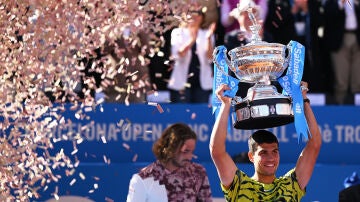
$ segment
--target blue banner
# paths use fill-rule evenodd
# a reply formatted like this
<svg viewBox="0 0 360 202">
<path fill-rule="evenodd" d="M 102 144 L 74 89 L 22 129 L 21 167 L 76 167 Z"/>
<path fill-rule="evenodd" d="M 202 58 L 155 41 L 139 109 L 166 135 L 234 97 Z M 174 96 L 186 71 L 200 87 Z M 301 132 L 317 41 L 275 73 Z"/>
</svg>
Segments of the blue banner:
<svg viewBox="0 0 360 202">
<path fill-rule="evenodd" d="M 282 87 L 284 95 L 289 95 L 292 99 L 292 107 L 294 115 L 294 122 L 297 133 L 300 140 L 303 136 L 306 141 L 308 138 L 308 133 L 309 131 L 306 119 L 304 113 L 304 105 L 303 100 L 302 93 L 300 89 L 300 83 L 302 79 L 304 65 L 305 51 L 305 47 L 301 44 L 295 41 L 292 41 L 288 44 L 290 57 L 290 62 L 285 76 L 279 78 L 278 80 Z"/>
<path fill-rule="evenodd" d="M 223 198 L 219 185 L 219 179 L 215 168 L 211 160 L 209 152 L 209 142 L 214 120 L 211 107 L 206 104 L 195 104 L 189 105 L 177 104 L 133 105 L 103 104 L 86 113 L 85 119 L 79 119 L 75 112 L 68 109 L 63 114 L 66 122 L 54 128 L 53 135 L 61 140 L 63 134 L 73 133 L 81 135 L 85 140 L 77 146 L 79 152 L 75 154 L 80 163 L 74 175 L 62 177 L 58 183 L 53 183 L 45 190 L 40 192 L 42 198 L 38 201 L 54 200 L 54 193 L 63 196 L 71 196 L 83 197 L 81 201 L 88 199 L 95 201 L 125 201 L 128 187 L 131 176 L 154 159 L 151 149 L 154 141 L 159 138 L 163 130 L 170 124 L 177 122 L 187 123 L 199 135 L 195 151 L 195 161 L 200 163 L 206 167 L 214 197 Z M 317 118 L 322 135 L 323 143 L 317 163 L 304 200 L 309 201 L 330 201 L 335 200 L 338 192 L 342 187 L 343 180 L 360 166 L 360 158 L 354 158 L 354 154 L 360 153 L 360 120 L 357 116 L 360 112 L 360 107 L 348 106 L 327 106 L 323 107 L 312 107 Z M 298 136 L 293 124 L 270 129 L 278 138 L 280 143 L 281 163 L 279 167 L 279 176 L 294 166 L 306 142 L 298 142 Z M 227 137 L 227 149 L 230 155 L 234 156 L 248 151 L 247 138 L 255 130 L 233 130 Z M 62 149 L 70 156 L 74 148 L 71 139 L 59 141 L 55 145 L 54 151 Z M 253 164 L 240 164 L 240 168 L 250 175 L 253 171 Z M 325 183 L 329 175 L 332 175 L 332 183 Z M 80 201 L 70 197 L 71 202 Z M 59 175 L 63 175 L 64 171 L 59 171 Z"/>
<path fill-rule="evenodd" d="M 214 54 L 214 71 L 213 90 L 212 103 L 213 109 L 213 113 L 215 113 L 215 117 L 217 117 L 217 112 L 221 104 L 221 101 L 216 97 L 215 92 L 218 87 L 222 84 L 227 84 L 230 88 L 231 89 L 226 91 L 225 90 L 224 95 L 234 99 L 238 90 L 238 85 L 240 81 L 238 79 L 234 78 L 231 76 L 229 76 L 229 68 L 227 62 L 227 50 L 225 46 L 219 46 L 215 49 Z"/>
<path fill-rule="evenodd" d="M 198 161 L 211 161 L 208 145 L 213 125 L 215 118 L 212 113 L 212 109 L 206 104 L 195 104 L 191 105 L 173 104 L 163 104 L 158 106 L 146 105 L 132 105 L 128 106 L 113 104 L 103 104 L 101 109 L 96 109 L 90 112 L 86 112 L 88 118 L 84 120 L 79 120 L 72 111 L 66 110 L 64 114 L 68 123 L 59 125 L 53 129 L 53 136 L 60 138 L 64 134 L 71 132 L 80 134 L 84 137 L 85 141 L 78 145 L 78 151 L 77 155 L 80 161 L 91 162 L 104 162 L 104 158 L 111 160 L 111 162 L 137 162 L 150 161 L 154 159 L 151 149 L 153 142 L 160 137 L 162 131 L 170 124 L 177 122 L 183 122 L 188 124 L 198 135 L 198 142 L 195 152 Z M 317 118 L 323 137 L 323 144 L 318 162 L 328 163 L 345 164 L 360 163 L 360 158 L 353 158 L 353 153 L 360 153 L 360 119 L 354 115 L 360 114 L 360 107 L 349 107 L 328 106 L 324 107 L 312 107 Z M 287 152 L 282 152 L 281 161 L 285 163 L 295 163 L 299 153 L 304 145 L 304 140 L 299 143 L 297 139 L 298 135 L 293 124 L 277 127 L 270 129 L 279 139 L 281 150 Z M 227 137 L 227 148 L 231 156 L 248 151 L 247 142 L 247 137 L 256 130 L 234 130 Z M 72 141 L 61 141 L 55 144 L 55 149 L 63 149 L 71 153 L 73 149 Z M 335 113 L 337 116 L 330 116 Z"/>
</svg>

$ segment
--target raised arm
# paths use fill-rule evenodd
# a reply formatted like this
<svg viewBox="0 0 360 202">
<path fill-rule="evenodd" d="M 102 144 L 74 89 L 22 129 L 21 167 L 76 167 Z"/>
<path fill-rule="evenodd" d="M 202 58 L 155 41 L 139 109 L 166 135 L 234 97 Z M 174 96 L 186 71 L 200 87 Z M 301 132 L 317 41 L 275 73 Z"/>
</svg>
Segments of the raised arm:
<svg viewBox="0 0 360 202">
<path fill-rule="evenodd" d="M 232 183 L 235 173 L 237 169 L 236 165 L 229 154 L 227 153 L 226 148 L 226 141 L 228 121 L 230 111 L 231 107 L 231 98 L 223 96 L 224 91 L 231 89 L 227 85 L 221 84 L 216 92 L 217 97 L 222 101 L 222 104 L 218 115 L 213 128 L 210 140 L 209 149 L 210 147 L 210 153 L 213 161 L 217 169 L 218 174 L 221 182 L 226 188 Z"/>
<path fill-rule="evenodd" d="M 318 125 L 314 114 L 312 110 L 309 102 L 304 102 L 304 111 L 305 115 L 311 135 L 298 159 L 295 170 L 298 182 L 301 188 L 304 190 L 308 183 L 311 178 L 313 171 L 318 155 L 320 151 L 322 139 Z M 307 98 L 307 90 L 303 90 L 302 94 L 304 99 Z M 303 82 L 302 85 L 307 87 L 307 83 Z"/>
</svg>

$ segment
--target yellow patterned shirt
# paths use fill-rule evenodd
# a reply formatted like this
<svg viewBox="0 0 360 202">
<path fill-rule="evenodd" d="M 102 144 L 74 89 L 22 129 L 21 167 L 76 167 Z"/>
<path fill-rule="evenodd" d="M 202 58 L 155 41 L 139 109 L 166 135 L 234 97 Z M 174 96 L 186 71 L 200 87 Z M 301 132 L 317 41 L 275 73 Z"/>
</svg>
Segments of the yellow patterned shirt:
<svg viewBox="0 0 360 202">
<path fill-rule="evenodd" d="M 274 182 L 270 184 L 264 184 L 256 181 L 252 179 L 243 172 L 238 169 L 236 173 L 233 182 L 227 190 L 222 184 L 221 187 L 227 202 L 263 202 L 280 202 L 298 202 L 305 195 L 305 191 L 301 190 L 296 178 L 295 170 L 293 168 L 285 175 L 279 178 L 276 178 Z"/>
</svg>

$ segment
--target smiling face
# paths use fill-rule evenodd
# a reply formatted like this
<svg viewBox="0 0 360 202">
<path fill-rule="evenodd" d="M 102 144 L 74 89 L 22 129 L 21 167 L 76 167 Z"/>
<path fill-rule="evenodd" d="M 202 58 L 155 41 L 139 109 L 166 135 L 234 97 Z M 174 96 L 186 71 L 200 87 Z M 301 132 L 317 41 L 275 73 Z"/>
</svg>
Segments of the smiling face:
<svg viewBox="0 0 360 202">
<path fill-rule="evenodd" d="M 254 153 L 250 152 L 249 153 L 249 158 L 251 162 L 253 162 L 255 169 L 255 174 L 253 178 L 254 178 L 258 181 L 264 183 L 271 183 L 275 178 L 275 174 L 277 170 L 279 164 L 280 158 L 278 144 L 276 143 L 263 143 L 259 145 L 258 144 L 257 148 Z"/>
<path fill-rule="evenodd" d="M 202 16 L 201 11 L 190 11 L 188 15 L 188 22 L 190 27 L 200 27 L 201 24 L 203 20 L 203 14 Z"/>
</svg>

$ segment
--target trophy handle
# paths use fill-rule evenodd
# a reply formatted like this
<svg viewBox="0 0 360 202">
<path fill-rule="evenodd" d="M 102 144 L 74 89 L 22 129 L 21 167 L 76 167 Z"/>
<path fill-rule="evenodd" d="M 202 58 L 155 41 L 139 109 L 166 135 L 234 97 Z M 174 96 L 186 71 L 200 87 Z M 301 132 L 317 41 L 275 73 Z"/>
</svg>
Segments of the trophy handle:
<svg viewBox="0 0 360 202">
<path fill-rule="evenodd" d="M 216 47 L 213 52 L 213 61 L 216 65 L 217 68 L 221 71 L 222 71 L 223 74 L 227 76 L 230 76 L 227 71 L 224 70 L 224 66 L 220 64 L 219 63 L 217 59 L 217 55 L 221 48 L 217 47 Z M 227 50 L 224 46 L 222 49 L 223 49 L 222 51 L 224 52 L 225 60 L 226 63 L 230 69 L 231 71 L 231 63 L 227 56 Z"/>
<path fill-rule="evenodd" d="M 283 67 L 286 67 L 287 68 L 289 64 L 291 58 L 292 52 L 291 43 L 288 43 L 286 47 L 284 47 L 285 55 L 287 51 L 287 56 L 285 58 L 284 62 Z"/>
</svg>

